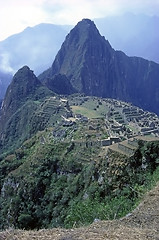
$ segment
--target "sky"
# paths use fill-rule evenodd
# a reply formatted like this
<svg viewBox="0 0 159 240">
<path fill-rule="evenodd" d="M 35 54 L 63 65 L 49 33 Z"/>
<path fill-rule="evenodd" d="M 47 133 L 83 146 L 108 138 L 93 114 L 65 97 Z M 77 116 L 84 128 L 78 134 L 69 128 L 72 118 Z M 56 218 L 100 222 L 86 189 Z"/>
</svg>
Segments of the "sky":
<svg viewBox="0 0 159 240">
<path fill-rule="evenodd" d="M 29 26 L 34 26 L 41 23 L 66 24 L 73 25 L 84 18 L 89 18 L 91 19 L 123 14 L 127 12 L 131 12 L 137 14 L 141 13 L 148 15 L 159 15 L 159 0 L 0 0 L 0 41 L 3 40 L 9 36 L 22 31 Z"/>
</svg>

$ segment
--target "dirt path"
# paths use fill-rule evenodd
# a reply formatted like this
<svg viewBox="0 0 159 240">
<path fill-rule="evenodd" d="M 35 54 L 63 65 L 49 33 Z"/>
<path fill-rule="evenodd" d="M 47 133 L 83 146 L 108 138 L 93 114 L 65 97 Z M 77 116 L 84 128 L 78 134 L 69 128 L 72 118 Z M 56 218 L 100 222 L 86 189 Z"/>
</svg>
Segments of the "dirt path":
<svg viewBox="0 0 159 240">
<path fill-rule="evenodd" d="M 13 230 L 9 230 L 4 232 L 0 232 L 0 240 L 159 240 L 159 184 L 146 195 L 142 202 L 132 213 L 125 217 L 119 220 L 109 221 L 101 221 L 94 223 L 88 227 L 86 227 L 75 229 L 68 229 L 70 230 L 62 229 L 55 229 L 47 230 L 31 231 Z"/>
</svg>

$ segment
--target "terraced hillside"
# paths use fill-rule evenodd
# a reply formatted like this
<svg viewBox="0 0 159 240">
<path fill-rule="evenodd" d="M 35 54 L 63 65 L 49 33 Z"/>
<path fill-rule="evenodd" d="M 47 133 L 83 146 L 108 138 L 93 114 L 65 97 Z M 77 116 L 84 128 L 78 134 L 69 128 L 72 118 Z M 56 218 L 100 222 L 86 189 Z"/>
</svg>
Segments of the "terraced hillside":
<svg viewBox="0 0 159 240">
<path fill-rule="evenodd" d="M 153 179 L 153 175 L 157 174 L 159 161 L 158 163 L 159 148 L 158 139 L 154 138 L 150 141 L 146 142 L 142 141 L 138 142 L 138 147 L 132 156 L 115 151 L 110 151 L 107 146 L 102 146 L 105 137 L 107 132 L 104 126 L 104 119 L 89 119 L 77 118 L 75 122 L 68 121 L 65 117 L 53 126 L 39 132 L 30 139 L 25 142 L 11 155 L 6 156 L 1 162 L 0 169 L 0 183 L 1 191 L 0 200 L 1 204 L 0 209 L 0 227 L 4 229 L 9 227 L 30 229 L 37 228 L 59 227 L 60 226 L 69 228 L 74 226 L 78 227 L 82 225 L 86 225 L 91 223 L 96 219 L 104 220 L 109 219 L 119 218 L 123 216 L 133 209 Z M 46 99 L 48 108 L 54 99 Z M 65 102 L 63 98 L 61 101 Z M 122 142 L 117 144 L 124 144 Z"/>
<path fill-rule="evenodd" d="M 74 115 L 82 115 L 86 117 L 91 119 L 96 118 L 101 118 L 105 119 L 105 126 L 110 136 L 114 136 L 119 137 L 124 140 L 131 137 L 140 135 L 144 136 L 146 135 L 150 135 L 158 137 L 159 131 L 158 133 L 159 125 L 159 119 L 156 114 L 144 111 L 142 109 L 132 105 L 131 103 L 127 103 L 113 99 L 100 98 L 94 97 L 89 97 L 81 95 L 73 95 L 69 96 L 68 100 Z"/>
<path fill-rule="evenodd" d="M 158 137 L 146 136 L 136 136 L 138 137 L 131 138 L 127 140 L 123 141 L 119 143 L 116 143 L 108 147 L 110 148 L 107 148 L 111 151 L 114 151 L 124 155 L 131 156 L 133 156 L 139 145 L 139 141 L 144 142 L 146 142 L 159 141 L 159 138 Z"/>
<path fill-rule="evenodd" d="M 158 127 L 159 121 L 156 115 L 135 107 L 130 104 L 111 99 L 103 99 L 76 94 L 69 96 L 50 95 L 39 99 L 29 99 L 11 116 L 8 132 L 14 131 L 14 134 L 7 143 L 8 145 L 12 141 L 18 145 L 10 154 L 5 153 L 1 158 L 0 171 L 0 186 L 1 190 L 0 201 L 0 228 L 5 229 L 9 228 L 34 229 L 61 227 L 71 228 L 91 224 L 95 219 L 106 220 L 122 217 L 134 208 L 147 188 L 151 183 L 158 169 L 159 160 Z M 145 138 L 150 138 L 151 141 L 141 141 L 142 139 L 135 141 L 137 132 Z M 82 112 L 76 112 L 74 107 L 82 109 Z M 26 105 L 32 109 L 30 115 Z M 132 150 L 131 154 L 127 154 L 127 149 Z M 110 150 L 118 145 L 118 150 Z M 22 119 L 26 124 L 22 128 Z M 14 121 L 19 117 L 20 121 Z"/>
</svg>

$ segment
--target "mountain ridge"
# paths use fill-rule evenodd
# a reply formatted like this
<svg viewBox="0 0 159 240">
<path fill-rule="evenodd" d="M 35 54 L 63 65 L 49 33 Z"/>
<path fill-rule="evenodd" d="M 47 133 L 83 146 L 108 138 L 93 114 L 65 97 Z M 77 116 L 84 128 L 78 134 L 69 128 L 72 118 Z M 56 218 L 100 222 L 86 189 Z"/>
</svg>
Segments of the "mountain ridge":
<svg viewBox="0 0 159 240">
<path fill-rule="evenodd" d="M 8 118 L 21 106 L 21 102 L 25 101 L 28 96 L 29 98 L 29 95 L 35 93 L 36 89 L 37 88 L 43 85 L 41 83 L 35 76 L 31 70 L 26 66 L 25 66 L 18 70 L 18 71 L 14 76 L 11 83 L 8 88 L 4 99 L 1 111 L 2 111 L 2 115 L 5 115 L 5 119 L 4 121 L 5 123 Z M 1 118 L 1 123 L 3 122 Z M 8 115 L 4 114 L 7 113 L 8 113 Z"/>
<path fill-rule="evenodd" d="M 39 74 L 50 66 L 62 43 L 66 35 L 73 26 L 59 26 L 52 24 L 47 24 L 43 23 L 45 24 L 40 24 L 34 27 L 29 27 L 19 34 L 13 35 L 5 40 L 0 42 L 0 69 L 4 74 L 4 71 L 10 74 L 14 73 L 23 65 L 27 65 L 34 69 L 35 73 Z M 158 55 L 158 41 L 159 37 L 157 33 L 157 29 L 159 18 L 154 16 L 154 17 L 130 14 L 131 13 L 121 16 L 109 17 L 102 19 L 96 19 L 94 20 L 98 27 L 100 31 L 105 37 L 109 39 L 114 49 L 122 50 L 123 51 L 130 56 L 138 56 L 143 57 L 152 61 L 159 62 Z M 7 87 L 10 81 L 6 81 L 7 77 L 6 75 L 6 80 L 2 78 L 3 84 L 0 84 L 1 88 L 0 94 L 0 98 L 3 98 Z M 143 37 L 144 35 L 147 41 L 143 41 Z M 40 33 L 36 30 L 40 29 Z"/>
<path fill-rule="evenodd" d="M 120 51 L 115 51 L 104 37 L 101 36 L 94 23 L 90 20 L 84 19 L 73 28 L 67 36 L 58 53 L 51 67 L 38 77 L 39 79 L 46 82 L 48 88 L 51 80 L 55 74 L 62 74 L 66 76 L 76 91 L 88 95 L 92 95 L 102 97 L 116 98 L 124 101 L 128 101 L 140 107 L 159 114 L 158 108 L 159 100 L 158 96 L 159 84 L 158 78 L 159 74 L 159 64 L 137 57 L 129 57 L 124 53 Z"/>
<path fill-rule="evenodd" d="M 154 16 L 148 17 L 142 14 L 134 14 L 130 12 L 123 15 L 118 16 L 95 19 L 94 20 L 102 35 L 108 36 L 109 40 L 114 48 L 117 50 L 121 50 L 129 56 L 138 56 L 148 60 L 153 61 L 159 63 L 158 55 L 159 51 L 158 47 L 156 47 L 159 40 L 159 34 L 155 31 L 159 21 L 159 16 Z M 146 41 L 143 41 L 145 37 Z"/>
<path fill-rule="evenodd" d="M 40 101 L 48 96 L 54 96 L 55 94 L 43 85 L 34 74 L 32 70 L 27 66 L 20 68 L 14 76 L 10 84 L 7 89 L 4 100 L 2 102 L 0 114 L 0 154 L 9 148 L 17 146 L 17 142 L 21 143 L 26 139 L 33 135 L 36 131 L 42 129 L 46 124 L 42 115 L 37 116 L 39 111 L 40 105 Z M 36 122 L 36 127 L 34 122 L 34 121 Z"/>
</svg>

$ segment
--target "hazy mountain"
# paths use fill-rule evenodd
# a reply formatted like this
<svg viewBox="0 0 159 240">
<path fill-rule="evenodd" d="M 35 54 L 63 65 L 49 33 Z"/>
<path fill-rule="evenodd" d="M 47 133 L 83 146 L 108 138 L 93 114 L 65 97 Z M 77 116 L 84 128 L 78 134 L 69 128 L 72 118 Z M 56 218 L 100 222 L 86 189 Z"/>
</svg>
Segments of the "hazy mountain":
<svg viewBox="0 0 159 240">
<path fill-rule="evenodd" d="M 64 75 L 68 78 L 74 89 L 78 92 L 101 97 L 105 97 L 116 98 L 121 100 L 128 101 L 145 109 L 159 113 L 158 107 L 159 101 L 158 95 L 159 89 L 159 65 L 155 63 L 136 57 L 128 57 L 123 52 L 114 50 L 106 39 L 100 35 L 94 23 L 88 19 L 84 19 L 75 26 L 67 36 L 50 69 L 49 69 L 39 76 L 39 78 L 48 83 L 45 85 L 49 86 L 55 75 L 60 74 Z"/>
<path fill-rule="evenodd" d="M 69 27 L 67 26 L 60 26 L 52 24 L 47 24 L 43 23 L 32 27 L 28 27 L 22 32 L 18 34 L 13 35 L 5 40 L 0 42 L 0 70 L 15 73 L 21 66 L 27 65 L 34 69 L 35 73 L 38 74 L 46 69 L 54 59 L 54 58 L 64 39 L 68 31 Z"/>
<path fill-rule="evenodd" d="M 14 73 L 24 65 L 27 65 L 34 70 L 36 74 L 39 74 L 49 67 L 52 63 L 61 45 L 72 26 L 60 26 L 52 24 L 46 24 L 42 23 L 34 27 L 28 27 L 21 33 L 13 35 L 5 40 L 0 42 L 0 72 Z M 122 50 L 127 54 L 131 56 L 139 56 L 154 61 L 159 62 L 159 49 L 158 45 L 159 39 L 158 27 L 159 23 L 159 18 L 154 16 L 155 17 L 140 15 L 134 15 L 130 13 L 122 16 L 117 16 L 95 19 L 95 22 L 101 34 L 105 36 L 105 38 L 109 40 L 114 49 Z M 4 98 L 4 93 L 9 83 L 6 76 L 5 80 L 0 77 L 0 98 Z"/>
<path fill-rule="evenodd" d="M 28 27 L 22 32 L 18 34 L 13 35 L 5 40 L 0 42 L 0 70 L 15 73 L 21 66 L 26 65 L 30 66 L 34 70 L 36 74 L 38 74 L 45 70 L 51 64 L 67 34 L 72 27 L 72 26 L 61 25 L 47 24 L 43 23 L 32 27 Z M 135 15 L 130 13 L 120 16 L 116 16 L 96 19 L 94 20 L 101 34 L 105 36 L 111 43 L 114 49 L 123 51 L 127 54 L 133 56 L 138 56 L 146 58 L 154 61 L 159 62 L 159 48 L 157 43 L 159 42 L 159 34 L 157 30 L 157 26 L 159 25 L 159 17 L 155 16 L 153 17 L 142 15 Z"/>
<path fill-rule="evenodd" d="M 41 110 L 40 100 L 48 96 L 54 96 L 53 92 L 49 91 L 49 89 L 42 85 L 42 84 L 30 69 L 26 65 L 20 69 L 18 71 L 14 76 L 12 81 L 8 87 L 5 96 L 4 100 L 2 104 L 0 115 L 0 154 L 1 152 L 1 148 L 10 148 L 18 143 L 31 136 L 36 131 L 44 128 L 45 124 L 44 118 L 45 114 L 41 114 L 42 110 Z M 38 108 L 40 108 L 40 112 L 39 113 Z"/>
<path fill-rule="evenodd" d="M 103 18 L 95 19 L 95 22 L 101 34 L 105 36 L 111 43 L 113 47 L 117 50 L 121 50 L 130 56 L 137 56 L 142 57 L 146 59 L 154 61 L 159 63 L 159 31 L 158 33 L 159 17 L 157 16 L 137 15 L 130 13 L 124 14 L 126 15 L 107 17 Z"/>
<path fill-rule="evenodd" d="M 6 90 L 14 73 L 20 68 L 25 65 L 27 65 L 34 70 L 36 74 L 40 73 L 50 66 L 52 62 L 66 35 L 70 26 L 60 26 L 52 24 L 43 24 L 38 25 L 34 27 L 30 27 L 26 28 L 23 32 L 13 35 L 5 40 L 0 42 L 0 98 L 3 98 Z"/>
</svg>

